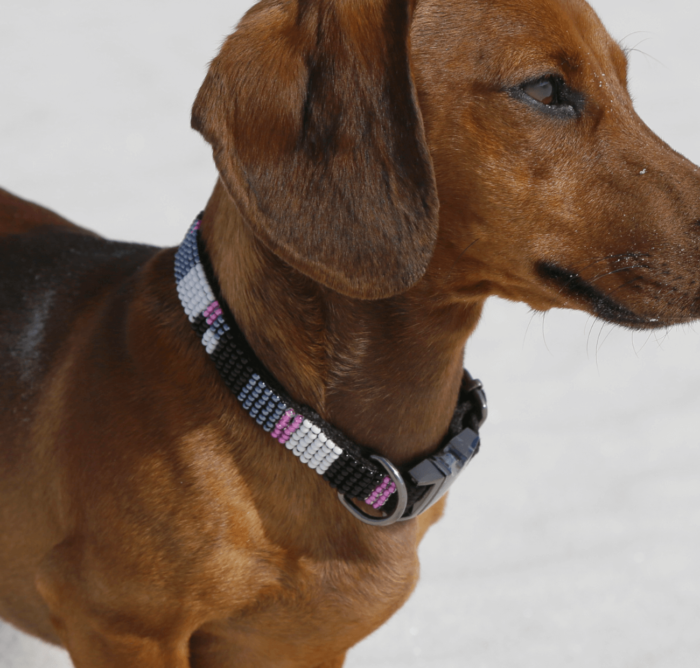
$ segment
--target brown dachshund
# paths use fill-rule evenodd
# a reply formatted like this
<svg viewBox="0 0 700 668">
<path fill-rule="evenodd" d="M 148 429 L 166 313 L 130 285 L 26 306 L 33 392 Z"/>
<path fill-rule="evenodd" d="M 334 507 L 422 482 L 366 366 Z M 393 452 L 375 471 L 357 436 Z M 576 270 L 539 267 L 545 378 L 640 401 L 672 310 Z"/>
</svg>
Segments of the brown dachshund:
<svg viewBox="0 0 700 668">
<path fill-rule="evenodd" d="M 249 12 L 213 62 L 193 108 L 193 125 L 211 143 L 220 176 L 197 231 L 210 277 L 255 353 L 294 401 L 309 407 L 341 433 L 405 472 L 442 446 L 460 390 L 464 346 L 489 295 L 524 301 L 537 310 L 568 306 L 634 329 L 666 326 L 699 317 L 700 240 L 700 175 L 695 167 L 656 137 L 635 114 L 626 87 L 626 57 L 584 0 L 263 0 Z M 0 190 L 0 340 L 3 346 L 0 415 L 0 616 L 30 633 L 67 648 L 77 668 L 330 668 L 342 666 L 346 651 L 396 612 L 411 593 L 418 575 L 417 544 L 442 511 L 442 500 L 414 519 L 373 527 L 351 514 L 330 485 L 264 431 L 235 396 L 190 325 L 175 288 L 175 251 L 106 241 L 35 205 Z"/>
</svg>

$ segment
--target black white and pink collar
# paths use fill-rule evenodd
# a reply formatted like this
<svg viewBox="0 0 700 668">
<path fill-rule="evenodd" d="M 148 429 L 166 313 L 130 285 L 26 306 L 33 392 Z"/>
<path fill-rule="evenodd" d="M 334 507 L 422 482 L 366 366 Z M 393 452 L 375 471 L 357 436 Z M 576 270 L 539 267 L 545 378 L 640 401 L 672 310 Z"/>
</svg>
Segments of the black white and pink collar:
<svg viewBox="0 0 700 668">
<path fill-rule="evenodd" d="M 354 443 L 310 408 L 294 401 L 257 358 L 236 323 L 235 319 L 222 298 L 199 232 L 202 213 L 191 226 L 175 256 L 175 276 L 178 294 L 186 314 L 226 384 L 230 388 L 245 411 L 262 429 L 338 490 L 340 501 L 357 517 L 368 524 L 385 525 L 417 516 L 441 497 L 479 449 L 478 430 L 487 416 L 486 400 L 479 381 L 474 381 L 465 370 L 458 402 L 449 430 L 439 451 L 402 474 L 391 462 Z M 349 499 L 358 499 L 384 513 L 383 517 L 374 517 L 364 512 Z"/>
</svg>

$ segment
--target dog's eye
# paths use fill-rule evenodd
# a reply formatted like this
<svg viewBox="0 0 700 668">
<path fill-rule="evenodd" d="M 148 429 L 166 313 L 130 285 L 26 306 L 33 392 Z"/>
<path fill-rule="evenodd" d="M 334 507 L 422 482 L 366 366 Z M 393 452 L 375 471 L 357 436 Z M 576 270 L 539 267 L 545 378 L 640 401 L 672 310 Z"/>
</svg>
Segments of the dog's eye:
<svg viewBox="0 0 700 668">
<path fill-rule="evenodd" d="M 561 75 L 551 74 L 535 79 L 529 79 L 519 85 L 506 90 L 511 96 L 526 103 L 535 111 L 559 118 L 575 118 L 582 114 L 585 104 L 585 97 L 580 93 L 569 87 Z"/>
<path fill-rule="evenodd" d="M 526 84 L 523 88 L 523 90 L 528 96 L 541 103 L 547 105 L 552 105 L 557 104 L 556 86 L 552 77 L 546 77 L 537 81 Z"/>
</svg>

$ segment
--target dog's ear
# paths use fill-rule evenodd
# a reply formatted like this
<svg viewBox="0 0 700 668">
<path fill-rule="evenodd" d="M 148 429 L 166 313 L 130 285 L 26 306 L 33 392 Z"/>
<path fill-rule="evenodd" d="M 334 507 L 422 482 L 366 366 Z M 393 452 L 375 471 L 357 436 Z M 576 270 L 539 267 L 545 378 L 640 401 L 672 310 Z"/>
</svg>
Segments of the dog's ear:
<svg viewBox="0 0 700 668">
<path fill-rule="evenodd" d="M 413 5 L 409 0 L 264 0 L 249 11 L 213 62 L 193 107 L 192 126 L 210 142 L 223 183 L 256 234 L 279 257 L 318 282 L 347 295 L 369 300 L 386 297 L 406 290 L 422 276 L 431 257 L 437 234 L 438 204 L 434 178 L 410 68 L 408 41 Z"/>
</svg>

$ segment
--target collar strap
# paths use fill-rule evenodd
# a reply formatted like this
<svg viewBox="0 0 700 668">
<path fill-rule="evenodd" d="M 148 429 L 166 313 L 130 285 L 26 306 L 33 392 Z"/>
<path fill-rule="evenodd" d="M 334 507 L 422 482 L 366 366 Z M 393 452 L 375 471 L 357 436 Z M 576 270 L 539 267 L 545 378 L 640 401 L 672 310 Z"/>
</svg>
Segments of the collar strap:
<svg viewBox="0 0 700 668">
<path fill-rule="evenodd" d="M 293 400 L 257 357 L 243 335 L 221 294 L 199 232 L 201 213 L 190 228 L 175 255 L 175 276 L 179 298 L 193 328 L 197 333 L 225 383 L 233 392 L 241 406 L 261 428 L 335 488 L 343 505 L 357 517 L 368 524 L 385 525 L 417 516 L 441 497 L 479 449 L 478 430 L 487 417 L 486 399 L 480 382 L 475 380 L 465 371 L 456 408 L 449 429 L 438 452 L 419 462 L 402 474 L 391 462 L 354 443 L 339 430 L 325 421 L 311 408 Z M 356 499 L 384 513 L 382 517 L 370 516 L 349 499 Z"/>
</svg>

